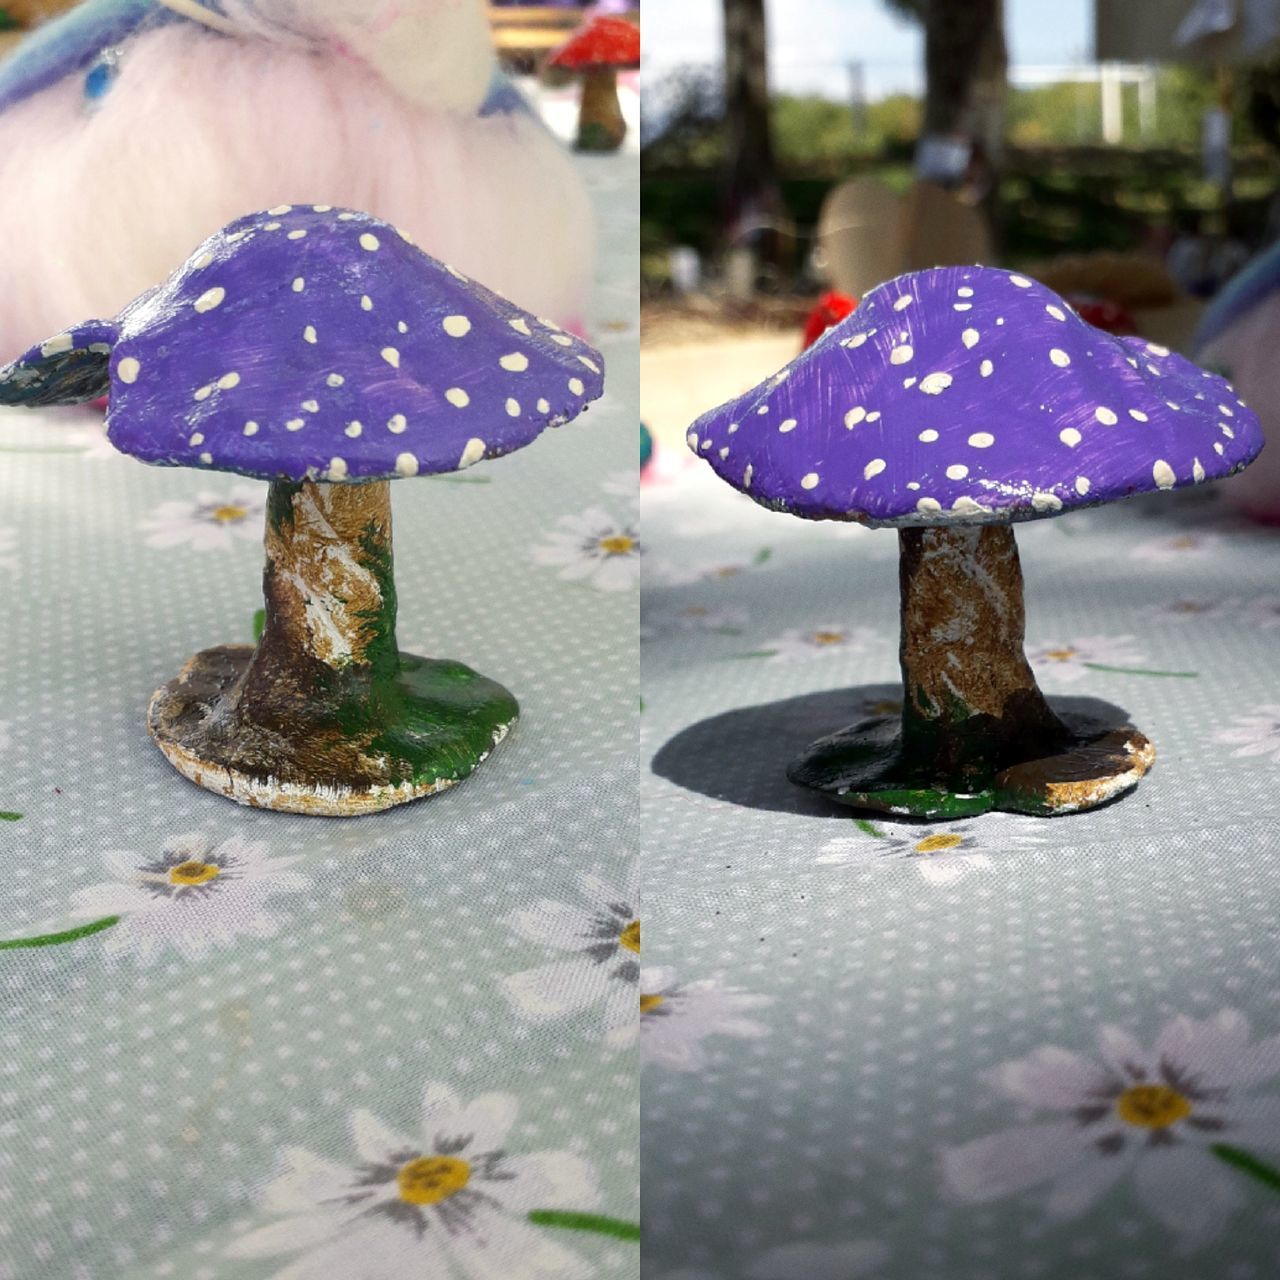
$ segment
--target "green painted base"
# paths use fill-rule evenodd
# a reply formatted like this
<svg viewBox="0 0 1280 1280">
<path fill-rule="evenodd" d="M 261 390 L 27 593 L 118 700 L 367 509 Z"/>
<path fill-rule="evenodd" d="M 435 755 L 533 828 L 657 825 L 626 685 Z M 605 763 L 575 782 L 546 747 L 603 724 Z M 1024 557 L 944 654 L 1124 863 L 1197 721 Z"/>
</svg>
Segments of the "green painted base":
<svg viewBox="0 0 1280 1280">
<path fill-rule="evenodd" d="M 818 741 L 788 766 L 787 775 L 792 782 L 821 792 L 850 807 L 927 819 L 947 820 L 969 817 L 993 810 L 1048 816 L 1093 809 L 1131 790 L 1154 762 L 1154 746 L 1132 726 L 1112 724 L 1073 712 L 1054 709 L 1070 734 L 1068 741 L 1044 757 L 1008 763 L 975 786 L 953 788 L 923 761 L 912 759 L 904 749 L 900 719 L 878 716 Z"/>
<path fill-rule="evenodd" d="M 176 679 L 154 694 L 147 717 L 151 735 L 171 763 L 195 783 L 248 806 L 327 816 L 353 816 L 375 812 L 448 789 L 468 776 L 503 741 L 519 717 L 518 703 L 506 689 L 458 662 L 402 655 L 397 676 L 368 690 L 357 708 L 345 703 L 331 712 L 318 702 L 283 717 L 273 708 L 269 724 L 238 699 L 239 687 L 255 651 L 252 646 L 224 646 L 197 654 Z"/>
<path fill-rule="evenodd" d="M 608 154 L 616 152 L 620 149 L 625 139 L 625 131 L 620 133 L 598 123 L 589 123 L 581 126 L 575 140 L 575 149 L 581 153 Z"/>
</svg>

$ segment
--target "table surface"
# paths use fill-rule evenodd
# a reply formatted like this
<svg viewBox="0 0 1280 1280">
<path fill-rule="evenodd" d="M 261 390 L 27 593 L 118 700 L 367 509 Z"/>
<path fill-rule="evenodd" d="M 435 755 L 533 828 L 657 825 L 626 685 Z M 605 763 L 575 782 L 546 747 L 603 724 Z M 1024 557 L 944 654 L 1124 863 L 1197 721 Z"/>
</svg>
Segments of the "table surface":
<svg viewBox="0 0 1280 1280">
<path fill-rule="evenodd" d="M 199 648 L 251 638 L 261 596 L 263 484 L 142 466 L 105 445 L 99 414 L 6 412 L 0 425 L 0 580 L 7 590 L 0 618 L 0 810 L 0 943 L 70 935 L 47 946 L 0 949 L 0 1278 L 32 1280 L 440 1277 L 625 1280 L 637 1272 L 637 1248 L 614 1223 L 533 1223 L 530 1211 L 587 1212 L 633 1224 L 638 1215 L 634 949 L 626 929 L 634 914 L 634 794 L 637 554 L 602 561 L 588 550 L 635 525 L 638 172 L 634 153 L 579 161 L 599 214 L 603 245 L 589 335 L 608 358 L 608 392 L 586 417 L 508 458 L 394 488 L 401 648 L 464 660 L 516 692 L 524 715 L 512 738 L 462 787 L 364 820 L 315 819 L 241 809 L 182 780 L 147 739 L 146 700 Z M 173 892 L 166 868 L 188 858 L 224 867 L 206 890 Z"/>
<path fill-rule="evenodd" d="M 1027 588 L 1028 652 L 1047 693 L 1099 698 L 1125 709 L 1158 746 L 1156 767 L 1133 795 L 1095 813 L 1045 820 L 997 814 L 945 825 L 864 818 L 786 782 L 785 763 L 808 742 L 898 699 L 896 535 L 804 521 L 761 510 L 675 446 L 660 446 L 655 479 L 641 490 L 647 554 L 642 596 L 644 961 L 641 983 L 642 1137 L 646 1225 L 643 1274 L 651 1280 L 956 1280 L 1253 1277 L 1275 1276 L 1280 1260 L 1280 986 L 1276 903 L 1280 880 L 1280 535 L 1235 520 L 1213 486 L 1018 526 Z M 690 365 L 685 422 L 711 403 Z"/>
</svg>

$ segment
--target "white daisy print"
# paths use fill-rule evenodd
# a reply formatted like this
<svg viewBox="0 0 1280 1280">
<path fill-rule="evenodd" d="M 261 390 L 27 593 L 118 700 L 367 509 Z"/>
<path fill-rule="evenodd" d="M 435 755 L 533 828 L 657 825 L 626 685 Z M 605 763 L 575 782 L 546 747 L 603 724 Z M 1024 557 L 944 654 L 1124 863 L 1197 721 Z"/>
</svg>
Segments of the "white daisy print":
<svg viewBox="0 0 1280 1280">
<path fill-rule="evenodd" d="M 1217 1238 L 1245 1200 L 1240 1174 L 1212 1152 L 1214 1144 L 1273 1150 L 1280 1148 L 1280 1095 L 1254 1096 L 1253 1087 L 1280 1074 L 1280 1036 L 1251 1043 L 1248 1021 L 1238 1012 L 1227 1010 L 1201 1022 L 1178 1016 L 1165 1027 L 1149 1050 L 1120 1028 L 1105 1027 L 1099 1032 L 1096 1058 L 1048 1045 L 990 1072 L 990 1084 L 1014 1106 L 1049 1113 L 1037 1122 L 1020 1125 L 942 1152 L 941 1169 L 946 1190 L 959 1202 L 985 1203 L 1046 1186 L 1043 1207 L 1050 1218 L 1073 1219 L 1115 1191 L 1118 1182 L 1129 1173 L 1140 1205 L 1189 1250 Z"/>
<path fill-rule="evenodd" d="M 1048 640 L 1027 651 L 1027 657 L 1037 674 L 1053 678 L 1062 683 L 1075 683 L 1088 675 L 1091 667 L 1127 667 L 1144 662 L 1146 657 L 1135 645 L 1133 635 L 1117 636 L 1089 636 L 1070 641 Z"/>
<path fill-rule="evenodd" d="M 822 845 L 814 864 L 828 866 L 856 866 L 882 862 L 903 862 L 912 865 L 925 881 L 933 885 L 948 885 L 973 872 L 990 872 L 996 867 L 991 855 L 1019 851 L 1045 843 L 1044 824 L 1032 819 L 999 818 L 982 821 L 907 827 L 861 820 L 855 822 L 859 833 L 832 838 Z"/>
<path fill-rule="evenodd" d="M 638 505 L 640 499 L 638 478 L 635 472 L 621 471 L 613 473 L 605 479 L 601 487 L 603 492 L 613 497 L 621 498 L 634 505 Z"/>
<path fill-rule="evenodd" d="M 73 900 L 72 917 L 93 920 L 120 915 L 120 921 L 104 936 L 108 953 L 133 953 L 146 964 L 171 947 L 189 960 L 199 960 L 217 947 L 229 945 L 239 936 L 266 937 L 276 934 L 282 921 L 265 905 L 272 896 L 308 889 L 309 880 L 289 869 L 301 855 L 269 859 L 266 844 L 233 837 L 217 845 L 205 834 L 195 833 L 170 838 L 159 857 L 148 860 L 135 853 L 111 851 L 104 856 L 112 880 L 78 891 Z"/>
<path fill-rule="evenodd" d="M 1234 717 L 1234 727 L 1215 732 L 1212 736 L 1212 741 L 1234 747 L 1231 756 L 1238 758 L 1269 756 L 1276 762 L 1280 762 L 1280 704 L 1265 704 L 1258 707 L 1255 711 Z"/>
<path fill-rule="evenodd" d="M 865 652 L 879 637 L 872 628 L 850 626 L 837 623 L 826 623 L 804 628 L 793 628 L 761 645 L 761 653 L 767 652 L 771 660 L 777 662 L 798 662 L 840 654 L 853 654 Z"/>
<path fill-rule="evenodd" d="M 503 922 L 522 938 L 570 957 L 503 978 L 501 987 L 519 1015 L 538 1023 L 558 1019 L 597 1005 L 602 1008 L 606 1042 L 616 1049 L 634 1042 L 637 1031 L 636 999 L 640 970 L 641 927 L 637 912 L 634 876 L 624 888 L 616 888 L 595 875 L 583 875 L 579 881 L 580 902 L 568 903 L 547 899 L 510 914 Z"/>
<path fill-rule="evenodd" d="M 6 526 L 0 528 L 0 570 L 12 573 L 17 573 L 19 569 L 19 561 L 17 553 L 18 536 L 16 528 Z"/>
<path fill-rule="evenodd" d="M 612 592 L 629 590 L 637 584 L 643 550 L 635 518 L 618 519 L 601 507 L 593 507 L 580 514 L 560 517 L 556 526 L 532 552 L 532 559 L 537 564 L 559 569 L 558 577 L 564 580 L 585 582 L 599 590 Z"/>
<path fill-rule="evenodd" d="M 461 1280 L 590 1280 L 596 1268 L 526 1221 L 531 1210 L 592 1208 L 599 1193 L 591 1167 L 568 1151 L 510 1154 L 506 1139 L 519 1110 L 515 1098 L 494 1092 L 464 1104 L 445 1084 L 431 1084 L 426 1088 L 419 1132 L 402 1136 L 365 1110 L 351 1115 L 353 1160 L 342 1164 L 295 1147 L 284 1152 L 284 1172 L 266 1187 L 263 1207 L 277 1219 L 236 1240 L 226 1252 L 237 1259 L 292 1255 L 273 1280 L 404 1280 L 408 1277 Z"/>
<path fill-rule="evenodd" d="M 678 1071 L 693 1072 L 704 1070 L 708 1060 L 702 1041 L 710 1037 L 761 1038 L 770 1032 L 766 1026 L 742 1015 L 772 1003 L 771 997 L 742 992 L 711 979 L 679 984 L 672 969 L 664 967 L 643 970 L 639 981 L 641 1060 Z"/>
<path fill-rule="evenodd" d="M 1219 549 L 1223 540 L 1220 534 L 1183 532 L 1177 534 L 1149 539 L 1133 547 L 1130 553 L 1132 558 L 1151 563 L 1161 564 L 1203 560 Z"/>
<path fill-rule="evenodd" d="M 769 558 L 766 552 L 761 552 L 754 561 L 730 560 L 686 560 L 646 559 L 643 572 L 645 585 L 674 586 L 683 586 L 701 582 L 714 582 L 735 578 L 764 563 Z"/>
<path fill-rule="evenodd" d="M 260 485 L 237 484 L 224 493 L 202 491 L 192 500 L 184 499 L 162 502 L 139 526 L 146 535 L 146 545 L 157 548 L 166 548 L 185 545 L 197 550 L 228 550 L 238 541 L 260 541 L 262 537 L 266 489 Z"/>
<path fill-rule="evenodd" d="M 744 609 L 731 607 L 716 607 L 700 604 L 644 609 L 643 604 L 639 635 L 642 641 L 649 641 L 671 633 L 703 632 L 730 635 L 739 635 L 748 623 L 748 614 Z"/>
<path fill-rule="evenodd" d="M 1155 621 L 1166 623 L 1175 623 L 1216 620 L 1232 615 L 1237 611 L 1240 602 L 1237 598 L 1182 597 L 1166 601 L 1145 610 L 1146 616 Z M 1277 602 L 1277 619 L 1280 626 L 1280 598 Z"/>
</svg>

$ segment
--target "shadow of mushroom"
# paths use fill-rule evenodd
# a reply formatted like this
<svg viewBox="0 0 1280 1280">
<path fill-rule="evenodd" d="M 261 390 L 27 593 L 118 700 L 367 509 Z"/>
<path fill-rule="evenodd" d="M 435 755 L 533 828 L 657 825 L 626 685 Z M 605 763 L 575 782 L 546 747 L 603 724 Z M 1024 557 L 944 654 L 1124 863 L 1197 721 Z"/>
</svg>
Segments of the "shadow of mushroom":
<svg viewBox="0 0 1280 1280">
<path fill-rule="evenodd" d="M 721 713 L 686 727 L 662 745 L 650 761 L 652 772 L 684 789 L 718 801 L 748 809 L 851 821 L 851 808 L 815 791 L 788 781 L 786 766 L 815 740 L 825 738 L 863 720 L 900 713 L 902 685 L 886 683 L 811 693 Z M 1098 698 L 1066 696 L 1050 698 L 1054 711 L 1126 724 L 1126 711 Z M 913 819 L 878 812 L 874 820 L 880 825 Z"/>
</svg>

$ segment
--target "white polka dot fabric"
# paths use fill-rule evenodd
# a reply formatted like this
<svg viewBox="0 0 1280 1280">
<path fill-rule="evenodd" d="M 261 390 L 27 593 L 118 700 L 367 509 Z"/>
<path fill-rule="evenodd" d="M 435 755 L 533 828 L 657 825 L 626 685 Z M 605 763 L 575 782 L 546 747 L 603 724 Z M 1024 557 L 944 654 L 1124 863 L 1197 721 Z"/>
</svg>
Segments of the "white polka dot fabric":
<svg viewBox="0 0 1280 1280">
<path fill-rule="evenodd" d="M 47 946 L 0 947 L 0 1276 L 5 1280 L 238 1280 L 282 1275 L 369 1280 L 407 1276 L 631 1279 L 637 1274 L 637 1120 L 634 901 L 636 677 L 636 165 L 628 156 L 582 163 L 600 214 L 603 255 L 588 329 L 609 360 L 609 392 L 585 417 L 516 454 L 451 477 L 408 479 L 393 489 L 401 649 L 462 660 L 512 689 L 523 715 L 509 742 L 455 791 L 368 819 L 322 820 L 246 810 L 186 783 L 149 742 L 146 700 L 200 648 L 252 639 L 261 602 L 263 485 L 235 477 L 147 467 L 111 452 L 94 412 L 5 413 L 0 423 L 0 578 L 7 600 L 0 622 L 0 944 L 54 936 Z"/>
<path fill-rule="evenodd" d="M 865 820 L 785 781 L 786 761 L 811 739 L 897 705 L 897 537 L 763 512 L 696 462 L 668 457 L 642 498 L 649 550 L 642 610 L 645 774 L 641 799 L 647 952 L 641 981 L 642 1137 L 646 1222 L 643 1274 L 650 1280 L 1062 1278 L 1272 1276 L 1280 1256 L 1280 967 L 1275 944 L 1280 861 L 1280 540 L 1230 517 L 1214 491 L 1160 496 L 1018 528 L 1027 588 L 1028 651 L 1046 693 L 1104 699 L 1127 710 L 1160 751 L 1154 770 L 1129 798 L 1091 814 L 1045 821 L 999 814 L 948 824 Z"/>
</svg>

